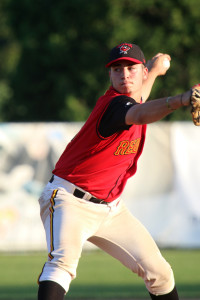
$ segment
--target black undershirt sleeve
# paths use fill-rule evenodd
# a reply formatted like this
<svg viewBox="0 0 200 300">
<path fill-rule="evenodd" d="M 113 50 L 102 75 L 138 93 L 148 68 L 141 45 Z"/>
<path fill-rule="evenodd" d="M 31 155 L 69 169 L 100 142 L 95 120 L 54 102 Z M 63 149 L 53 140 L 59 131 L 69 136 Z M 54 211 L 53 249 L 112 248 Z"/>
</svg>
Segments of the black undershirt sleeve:
<svg viewBox="0 0 200 300">
<path fill-rule="evenodd" d="M 138 103 L 133 99 L 127 96 L 123 95 L 114 98 L 110 103 L 108 107 L 104 113 L 99 124 L 98 131 L 102 137 L 106 138 L 117 132 L 119 132 L 123 130 L 129 130 L 129 128 L 133 125 L 126 125 L 125 121 L 125 117 L 127 112 L 133 105 L 137 105 Z"/>
</svg>

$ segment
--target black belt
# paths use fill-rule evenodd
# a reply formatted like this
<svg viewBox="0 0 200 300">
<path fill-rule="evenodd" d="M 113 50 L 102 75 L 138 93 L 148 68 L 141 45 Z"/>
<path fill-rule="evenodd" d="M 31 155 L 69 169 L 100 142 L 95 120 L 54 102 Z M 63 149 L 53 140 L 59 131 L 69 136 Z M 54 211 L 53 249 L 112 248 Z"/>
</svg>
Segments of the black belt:
<svg viewBox="0 0 200 300">
<path fill-rule="evenodd" d="M 77 188 L 76 187 L 73 193 L 74 196 L 78 198 L 83 199 L 86 193 Z M 103 204 L 108 205 L 108 202 L 105 201 L 94 197 L 90 197 L 92 198 L 88 199 L 88 201 L 98 204 Z M 50 180 L 49 182 L 52 183 L 54 180 L 54 175 L 53 175 Z"/>
</svg>

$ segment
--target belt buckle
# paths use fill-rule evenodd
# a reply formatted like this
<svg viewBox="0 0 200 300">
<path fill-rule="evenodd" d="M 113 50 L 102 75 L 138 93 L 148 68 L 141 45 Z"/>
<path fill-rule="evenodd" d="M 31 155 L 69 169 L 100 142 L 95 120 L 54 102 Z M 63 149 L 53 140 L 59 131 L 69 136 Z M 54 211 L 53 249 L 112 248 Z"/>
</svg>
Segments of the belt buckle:
<svg viewBox="0 0 200 300">
<path fill-rule="evenodd" d="M 91 194 L 88 192 L 84 191 L 84 194 L 83 199 L 86 200 L 90 200 L 90 198 L 92 198 Z"/>
</svg>

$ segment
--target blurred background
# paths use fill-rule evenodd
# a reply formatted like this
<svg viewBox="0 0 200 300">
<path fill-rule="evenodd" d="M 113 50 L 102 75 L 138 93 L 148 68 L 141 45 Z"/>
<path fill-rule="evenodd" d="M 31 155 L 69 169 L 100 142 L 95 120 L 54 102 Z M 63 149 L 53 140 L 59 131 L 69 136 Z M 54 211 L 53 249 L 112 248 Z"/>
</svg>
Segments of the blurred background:
<svg viewBox="0 0 200 300">
<path fill-rule="evenodd" d="M 147 60 L 157 53 L 161 52 L 170 54 L 172 58 L 171 68 L 166 76 L 157 80 L 152 92 L 151 98 L 159 97 L 181 93 L 200 81 L 199 56 L 200 26 L 200 0 L 142 0 L 60 0 L 56 1 L 46 0 L 0 0 L 0 118 L 1 122 L 72 121 L 84 121 L 93 107 L 98 97 L 105 91 L 109 84 L 107 71 L 104 67 L 110 50 L 115 45 L 124 41 L 139 44 L 143 51 Z M 170 120 L 190 120 L 187 110 L 183 109 L 175 112 L 167 118 Z"/>
<path fill-rule="evenodd" d="M 147 60 L 159 52 L 171 54 L 171 67 L 165 76 L 158 78 L 153 88 L 150 99 L 181 93 L 200 81 L 199 54 L 200 50 L 200 0 L 194 0 L 95 0 L 59 0 L 55 2 L 48 0 L 1 0 L 0 5 L 0 183 L 0 234 L 1 238 L 0 251 L 39 250 L 45 249 L 45 238 L 39 215 L 38 198 L 44 185 L 49 179 L 55 163 L 67 144 L 79 130 L 94 106 L 99 96 L 103 94 L 110 84 L 105 66 L 110 49 L 120 42 L 136 43 L 142 48 Z M 192 124 L 189 108 L 183 108 L 174 112 L 162 121 L 149 126 L 144 154 L 139 164 L 138 174 L 129 182 L 124 194 L 124 198 L 131 210 L 148 228 L 161 247 L 200 247 L 200 204 L 199 199 L 200 163 L 199 158 L 200 148 L 199 129 Z"/>
</svg>

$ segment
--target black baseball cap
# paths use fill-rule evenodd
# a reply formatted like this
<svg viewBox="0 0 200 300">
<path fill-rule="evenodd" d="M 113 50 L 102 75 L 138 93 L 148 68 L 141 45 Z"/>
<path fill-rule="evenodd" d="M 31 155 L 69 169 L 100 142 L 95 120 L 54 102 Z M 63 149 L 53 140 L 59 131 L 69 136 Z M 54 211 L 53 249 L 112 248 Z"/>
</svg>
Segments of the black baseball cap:
<svg viewBox="0 0 200 300">
<path fill-rule="evenodd" d="M 139 64 L 145 64 L 145 58 L 143 53 L 139 46 L 137 46 L 136 44 L 124 43 L 123 43 L 118 45 L 111 50 L 108 62 L 106 65 L 107 68 L 111 66 L 114 63 L 123 60 L 125 60 Z"/>
</svg>

